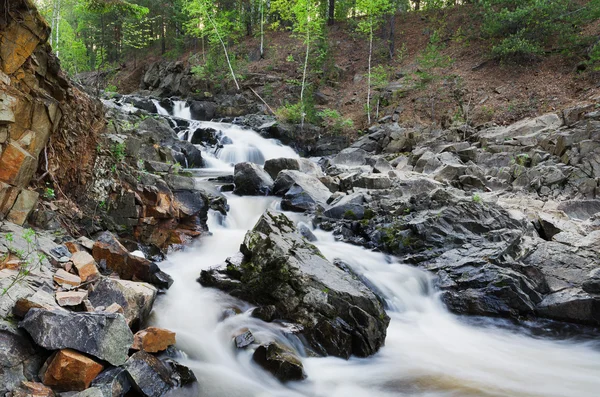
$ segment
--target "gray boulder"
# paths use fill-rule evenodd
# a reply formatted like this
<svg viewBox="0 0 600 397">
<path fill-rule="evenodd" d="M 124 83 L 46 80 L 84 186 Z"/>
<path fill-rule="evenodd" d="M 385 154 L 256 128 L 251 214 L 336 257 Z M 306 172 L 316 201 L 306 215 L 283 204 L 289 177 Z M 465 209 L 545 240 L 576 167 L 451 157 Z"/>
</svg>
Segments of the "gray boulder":
<svg viewBox="0 0 600 397">
<path fill-rule="evenodd" d="M 240 195 L 267 195 L 272 191 L 274 182 L 267 172 L 266 172 L 259 166 L 253 163 L 247 162 L 235 164 L 234 175 L 234 182 L 235 186 L 234 193 Z"/>
<path fill-rule="evenodd" d="M 97 376 L 92 382 L 91 386 L 101 391 L 102 395 L 105 397 L 120 397 L 125 395 L 131 388 L 131 384 L 126 370 L 121 367 L 115 367 L 104 371 Z"/>
<path fill-rule="evenodd" d="M 330 208 L 324 212 L 324 215 L 330 218 L 339 219 L 352 219 L 359 220 L 364 218 L 365 214 L 365 198 L 363 193 L 356 193 L 343 196 L 330 204 Z"/>
<path fill-rule="evenodd" d="M 302 363 L 298 357 L 292 351 L 277 343 L 274 342 L 267 345 L 260 345 L 255 351 L 253 355 L 253 360 L 266 370 L 270 372 L 278 379 L 283 382 L 288 381 L 298 381 L 306 378 Z"/>
<path fill-rule="evenodd" d="M 117 366 L 123 364 L 127 359 L 129 349 L 133 342 L 133 335 L 124 318 L 121 314 L 103 313 L 80 313 L 60 311 L 49 311 L 35 308 L 30 310 L 19 326 L 26 330 L 37 344 L 49 350 L 56 350 L 70 348 L 96 357 Z"/>
<path fill-rule="evenodd" d="M 171 371 L 163 362 L 154 356 L 142 351 L 135 353 L 129 358 L 124 366 L 131 379 L 133 388 L 142 395 L 148 397 L 160 397 L 177 386 L 171 378 Z"/>
<path fill-rule="evenodd" d="M 274 185 L 274 193 L 283 197 L 281 205 L 284 210 L 301 212 L 308 211 L 313 211 L 319 208 L 323 209 L 327 207 L 327 201 L 331 195 L 330 190 L 315 176 L 305 174 L 299 171 L 285 170 L 279 173 Z"/>
<path fill-rule="evenodd" d="M 242 258 L 232 257 L 224 268 L 203 271 L 199 280 L 203 285 L 216 287 L 228 291 L 233 295 L 262 306 L 274 305 L 277 318 L 298 323 L 303 327 L 303 332 L 311 348 L 317 353 L 347 358 L 351 355 L 364 357 L 374 354 L 383 345 L 389 320 L 379 299 L 364 284 L 325 259 L 316 247 L 305 240 L 285 215 L 267 211 L 252 230 L 247 233 L 241 248 Z"/>
</svg>

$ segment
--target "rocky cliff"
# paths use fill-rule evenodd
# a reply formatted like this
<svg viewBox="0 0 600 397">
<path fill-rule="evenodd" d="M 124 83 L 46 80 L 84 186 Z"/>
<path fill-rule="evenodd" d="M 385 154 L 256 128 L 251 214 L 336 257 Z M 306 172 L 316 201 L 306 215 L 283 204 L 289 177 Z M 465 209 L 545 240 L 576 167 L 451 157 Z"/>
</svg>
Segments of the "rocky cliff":
<svg viewBox="0 0 600 397">
<path fill-rule="evenodd" d="M 51 29 L 37 11 L 31 0 L 13 0 L 0 4 L 0 218 L 22 225 L 36 205 L 39 193 L 28 187 L 39 168 L 41 176 L 56 186 L 76 194 L 76 187 L 83 188 L 89 179 L 95 154 L 96 133 L 104 124 L 101 103 L 89 97 L 73 85 L 61 72 L 59 62 L 52 52 L 47 40 Z"/>
</svg>

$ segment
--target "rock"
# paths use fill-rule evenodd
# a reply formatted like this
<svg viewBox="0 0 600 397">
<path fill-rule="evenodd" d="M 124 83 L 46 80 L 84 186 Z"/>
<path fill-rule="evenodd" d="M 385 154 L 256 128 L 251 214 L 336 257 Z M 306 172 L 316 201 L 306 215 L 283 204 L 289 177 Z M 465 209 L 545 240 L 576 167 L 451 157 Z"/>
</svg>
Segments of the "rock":
<svg viewBox="0 0 600 397">
<path fill-rule="evenodd" d="M 587 279 L 582 283 L 582 288 L 585 292 L 593 294 L 600 294 L 600 268 L 595 268 L 587 275 Z"/>
<path fill-rule="evenodd" d="M 35 382 L 23 381 L 20 386 L 20 387 L 12 391 L 10 395 L 12 397 L 54 397 L 55 395 L 51 388 L 46 386 L 41 383 Z"/>
<path fill-rule="evenodd" d="M 16 316 L 20 318 L 24 317 L 30 309 L 35 308 L 39 308 L 49 310 L 63 310 L 57 303 L 54 296 L 49 293 L 45 291 L 40 289 L 30 296 L 21 298 L 17 300 L 13 311 Z"/>
<path fill-rule="evenodd" d="M 51 386 L 57 390 L 66 391 L 81 391 L 87 389 L 96 376 L 103 370 L 103 365 L 76 351 L 69 349 L 64 349 L 55 353 L 49 358 L 41 372 L 41 378 L 43 383 L 48 386 Z"/>
<path fill-rule="evenodd" d="M 157 358 L 143 351 L 135 353 L 129 358 L 124 366 L 128 373 L 132 382 L 133 389 L 144 396 L 149 397 L 160 397 L 176 386 L 171 377 L 171 371 Z"/>
<path fill-rule="evenodd" d="M 274 194 L 283 196 L 282 204 L 282 208 L 286 210 L 302 212 L 307 211 L 313 211 L 319 208 L 323 209 L 327 207 L 327 201 L 331 195 L 329 189 L 315 176 L 305 174 L 299 171 L 285 170 L 280 172 L 274 185 Z"/>
<path fill-rule="evenodd" d="M 14 389 L 20 385 L 22 381 L 34 378 L 43 362 L 43 358 L 39 351 L 31 342 L 29 337 L 23 332 L 17 329 L 17 327 L 5 320 L 0 318 L 0 350 L 3 354 L 0 354 L 0 392 L 4 394 Z"/>
<path fill-rule="evenodd" d="M 272 191 L 274 182 L 267 172 L 266 172 L 257 165 L 253 163 L 249 163 L 239 163 L 235 165 L 234 174 L 234 182 L 235 186 L 234 193 L 240 195 L 258 195 L 263 196 L 267 195 Z"/>
<path fill-rule="evenodd" d="M 600 324 L 600 298 L 596 295 L 592 295 L 578 288 L 568 288 L 549 295 L 538 305 L 538 311 L 541 315 L 558 320 L 582 322 L 595 325 Z"/>
<path fill-rule="evenodd" d="M 174 360 L 168 358 L 163 360 L 163 363 L 172 371 L 171 378 L 178 387 L 185 386 L 197 382 L 197 379 L 193 371 L 189 368 L 179 363 Z"/>
<path fill-rule="evenodd" d="M 134 336 L 133 349 L 147 351 L 145 352 L 155 353 L 166 350 L 170 346 L 174 345 L 176 341 L 175 333 L 168 330 L 156 327 L 150 327 L 137 332 Z"/>
<path fill-rule="evenodd" d="M 274 181 L 281 170 L 299 170 L 300 166 L 298 160 L 299 159 L 287 158 L 277 158 L 275 159 L 271 159 L 266 161 L 264 165 L 264 169 L 270 176 Z"/>
<path fill-rule="evenodd" d="M 349 195 L 345 195 L 334 201 L 330 204 L 330 208 L 323 213 L 327 217 L 337 219 L 342 219 L 359 220 L 364 218 L 365 214 L 365 199 L 363 193 L 356 193 Z"/>
<path fill-rule="evenodd" d="M 79 276 L 83 282 L 86 282 L 96 278 L 100 275 L 93 257 L 89 253 L 82 251 L 72 253 L 71 260 L 77 269 Z"/>
<path fill-rule="evenodd" d="M 367 164 L 367 160 L 368 154 L 365 150 L 357 148 L 348 148 L 343 150 L 338 154 L 336 155 L 332 161 L 333 164 L 338 165 L 350 167 L 355 167 L 365 165 Z"/>
<path fill-rule="evenodd" d="M 380 174 L 362 174 L 355 178 L 353 182 L 353 186 L 356 187 L 370 189 L 389 189 L 392 185 L 392 181 L 388 176 Z"/>
<path fill-rule="evenodd" d="M 101 373 L 93 380 L 92 385 L 95 388 L 99 389 L 102 393 L 104 397 L 120 397 L 126 395 L 132 387 L 126 370 L 120 366 L 115 368 L 111 368 Z"/>
<path fill-rule="evenodd" d="M 36 206 L 39 197 L 39 193 L 25 189 L 21 191 L 7 216 L 7 220 L 8 220 L 18 225 L 23 225 Z"/>
<path fill-rule="evenodd" d="M 108 232 L 103 232 L 97 239 L 94 245 L 92 253 L 95 260 L 99 262 L 105 259 L 107 268 L 117 273 L 122 279 L 131 280 L 135 279 L 148 282 L 155 285 L 160 288 L 169 288 L 173 282 L 170 276 L 162 272 L 156 264 L 146 259 L 131 255 L 112 233 Z"/>
<path fill-rule="evenodd" d="M 578 220 L 586 220 L 598 213 L 600 213 L 600 200 L 571 200 L 562 202 L 558 205 L 558 209 L 563 211 L 571 218 Z"/>
<path fill-rule="evenodd" d="M 69 273 L 63 269 L 58 269 L 53 278 L 56 283 L 60 286 L 70 288 L 75 287 L 79 287 L 81 283 L 81 278 L 73 274 Z"/>
<path fill-rule="evenodd" d="M 253 355 L 253 360 L 266 370 L 270 372 L 278 379 L 283 382 L 290 381 L 298 381 L 306 378 L 302 363 L 298 357 L 291 351 L 276 343 L 271 343 L 267 345 L 262 345 L 257 348 Z"/>
<path fill-rule="evenodd" d="M 234 341 L 237 348 L 244 348 L 254 343 L 255 339 L 251 331 L 246 329 L 247 330 L 243 330 L 235 336 Z"/>
<path fill-rule="evenodd" d="M 217 106 L 214 102 L 200 101 L 192 101 L 190 104 L 190 109 L 191 115 L 194 120 L 209 121 L 215 117 L 216 110 Z"/>
<path fill-rule="evenodd" d="M 47 349 L 52 350 L 71 348 L 109 362 L 113 365 L 122 365 L 127 359 L 129 349 L 133 342 L 133 335 L 122 315 L 99 313 L 79 313 L 56 311 L 49 311 L 35 308 L 30 310 L 19 326 L 26 330 L 37 344 Z"/>
<path fill-rule="evenodd" d="M 203 285 L 216 287 L 230 292 L 234 295 L 259 305 L 275 305 L 277 318 L 298 323 L 304 328 L 304 333 L 312 349 L 321 354 L 348 358 L 352 354 L 363 357 L 374 354 L 383 344 L 389 319 L 377 297 L 363 284 L 325 259 L 316 247 L 305 240 L 296 230 L 293 224 L 285 215 L 267 211 L 252 230 L 247 233 L 241 248 L 242 256 L 241 261 L 230 258 L 226 269 L 202 271 L 200 281 Z"/>
<path fill-rule="evenodd" d="M 65 292 L 56 292 L 56 299 L 59 305 L 64 307 L 65 306 L 76 306 L 82 304 L 83 300 L 87 298 L 88 292 L 86 291 L 69 291 Z"/>
<path fill-rule="evenodd" d="M 145 322 L 149 315 L 157 295 L 157 289 L 152 285 L 145 283 L 107 278 L 102 278 L 93 288 L 89 294 L 89 299 L 92 304 L 97 307 L 102 306 L 108 308 L 112 305 L 116 304 L 120 306 L 124 312 L 125 317 L 129 326 L 135 329 Z"/>
</svg>

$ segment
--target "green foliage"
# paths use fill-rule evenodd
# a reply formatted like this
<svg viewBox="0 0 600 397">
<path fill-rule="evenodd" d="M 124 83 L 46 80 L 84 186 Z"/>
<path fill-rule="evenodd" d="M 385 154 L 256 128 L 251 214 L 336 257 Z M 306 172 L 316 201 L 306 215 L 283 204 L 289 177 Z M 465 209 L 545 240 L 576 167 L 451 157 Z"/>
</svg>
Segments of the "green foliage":
<svg viewBox="0 0 600 397">
<path fill-rule="evenodd" d="M 432 81 L 437 77 L 434 72 L 435 69 L 449 67 L 454 61 L 448 56 L 443 55 L 441 51 L 445 48 L 441 41 L 441 36 L 439 31 L 434 31 L 430 38 L 428 45 L 417 58 L 417 61 L 419 68 L 416 74 L 420 80 L 420 84 L 426 84 Z"/>
<path fill-rule="evenodd" d="M 482 203 L 482 199 L 480 195 L 477 193 L 475 193 L 472 197 L 472 201 L 479 204 Z"/>
<path fill-rule="evenodd" d="M 46 187 L 44 190 L 43 197 L 48 200 L 52 200 L 56 197 L 54 188 Z"/>
<path fill-rule="evenodd" d="M 570 0 L 483 0 L 481 3 L 483 7 L 483 19 L 482 30 L 485 35 L 495 41 L 491 52 L 500 59 L 509 61 L 524 62 L 543 54 L 550 47 L 561 47 L 570 48 L 574 42 L 578 39 L 579 27 L 582 22 L 597 17 L 600 2 L 596 1 L 589 2 L 583 7 Z"/>
<path fill-rule="evenodd" d="M 10 254 L 15 255 L 19 260 L 18 271 L 9 285 L 2 290 L 1 296 L 3 296 L 9 292 L 12 287 L 23 280 L 33 271 L 40 268 L 44 260 L 46 260 L 46 256 L 37 250 L 37 235 L 33 229 L 26 229 L 23 234 L 22 237 L 25 242 L 25 249 L 17 249 L 14 245 L 14 236 L 11 232 L 4 235 L 4 240 Z"/>
<path fill-rule="evenodd" d="M 325 109 L 318 112 L 316 115 L 322 119 L 322 126 L 335 134 L 339 134 L 343 132 L 347 131 L 353 128 L 354 124 L 351 119 L 344 119 L 337 110 Z"/>
<path fill-rule="evenodd" d="M 125 152 L 126 147 L 125 143 L 116 143 L 112 145 L 111 150 L 111 154 L 117 163 L 118 162 L 123 162 L 126 156 L 126 150 Z"/>
</svg>

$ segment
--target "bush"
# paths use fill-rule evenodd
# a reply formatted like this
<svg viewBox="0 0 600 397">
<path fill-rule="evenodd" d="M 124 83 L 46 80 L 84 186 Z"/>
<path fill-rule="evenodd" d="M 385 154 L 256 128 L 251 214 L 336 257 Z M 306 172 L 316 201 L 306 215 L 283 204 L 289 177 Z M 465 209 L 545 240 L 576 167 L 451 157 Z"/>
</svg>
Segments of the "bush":
<svg viewBox="0 0 600 397">
<path fill-rule="evenodd" d="M 344 119 L 337 110 L 325 109 L 317 113 L 316 115 L 322 119 L 322 126 L 331 131 L 335 134 L 339 134 L 350 129 L 354 126 L 352 119 Z"/>
<path fill-rule="evenodd" d="M 551 45 L 563 46 L 577 38 L 577 25 L 587 14 L 576 9 L 576 4 L 569 0 L 482 0 L 484 12 L 482 28 L 483 33 L 495 42 L 492 52 L 495 56 L 503 60 L 522 61 L 530 60 L 543 53 L 545 49 Z"/>
</svg>

